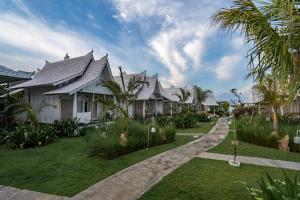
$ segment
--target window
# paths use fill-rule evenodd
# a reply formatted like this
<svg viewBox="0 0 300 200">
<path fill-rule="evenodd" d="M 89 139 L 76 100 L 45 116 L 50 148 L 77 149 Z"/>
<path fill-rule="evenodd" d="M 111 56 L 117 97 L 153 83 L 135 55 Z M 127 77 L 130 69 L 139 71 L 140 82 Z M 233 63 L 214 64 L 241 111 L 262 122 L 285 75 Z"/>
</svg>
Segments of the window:
<svg viewBox="0 0 300 200">
<path fill-rule="evenodd" d="M 86 112 L 90 112 L 90 110 L 91 98 L 89 96 L 85 95 L 81 96 L 83 95 L 79 95 L 78 98 L 77 107 L 77 111 L 80 113 Z"/>
</svg>

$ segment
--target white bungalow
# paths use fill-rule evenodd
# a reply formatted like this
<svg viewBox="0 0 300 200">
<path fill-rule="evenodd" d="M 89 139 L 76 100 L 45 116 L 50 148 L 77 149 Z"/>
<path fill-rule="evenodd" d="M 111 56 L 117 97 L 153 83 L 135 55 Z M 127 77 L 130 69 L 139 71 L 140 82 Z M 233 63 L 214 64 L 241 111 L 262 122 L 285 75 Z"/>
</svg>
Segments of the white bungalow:
<svg viewBox="0 0 300 200">
<path fill-rule="evenodd" d="M 188 99 L 183 103 L 184 102 L 180 102 L 180 100 L 177 95 L 181 95 L 180 88 L 176 87 L 172 87 L 170 88 L 166 88 L 164 89 L 166 93 L 170 98 L 172 100 L 171 109 L 172 107 L 171 115 L 180 111 L 181 105 L 183 105 L 190 108 L 195 105 L 195 101 L 193 96 L 192 95 L 188 97 Z M 184 88 L 182 89 L 186 89 L 188 88 Z"/>
<path fill-rule="evenodd" d="M 100 85 L 101 81 L 106 80 L 113 80 L 113 78 L 108 60 L 107 55 L 96 61 L 93 56 L 93 50 L 91 52 L 83 56 L 73 58 L 69 58 L 67 54 L 63 60 L 51 63 L 47 61 L 43 69 L 36 74 L 33 79 L 15 86 L 11 87 L 11 89 L 15 89 L 24 88 L 24 97 L 32 106 L 36 112 L 41 123 L 51 123 L 55 120 L 73 118 L 77 118 L 84 124 L 103 117 L 104 108 L 102 104 L 93 100 L 100 96 L 107 98 L 113 98 L 111 91 L 107 88 Z"/>
<path fill-rule="evenodd" d="M 217 102 L 215 97 L 213 93 L 208 93 L 208 95 L 205 101 L 203 103 L 202 101 L 202 106 L 203 106 L 205 111 L 209 112 L 213 112 L 215 115 L 215 112 L 217 109 L 219 105 Z"/>
<path fill-rule="evenodd" d="M 130 79 L 134 76 L 145 82 L 138 88 L 134 91 L 135 99 L 134 103 L 129 106 L 129 116 L 131 117 L 144 118 L 155 115 L 160 114 L 164 114 L 164 102 L 168 102 L 170 100 L 167 95 L 164 95 L 164 90 L 161 85 L 158 79 L 157 75 L 151 76 L 147 76 L 145 72 L 137 74 L 128 74 L 124 73 L 123 76 L 125 85 L 126 87 Z M 116 82 L 118 82 L 121 87 L 122 84 L 120 76 L 115 76 L 114 78 Z"/>
</svg>

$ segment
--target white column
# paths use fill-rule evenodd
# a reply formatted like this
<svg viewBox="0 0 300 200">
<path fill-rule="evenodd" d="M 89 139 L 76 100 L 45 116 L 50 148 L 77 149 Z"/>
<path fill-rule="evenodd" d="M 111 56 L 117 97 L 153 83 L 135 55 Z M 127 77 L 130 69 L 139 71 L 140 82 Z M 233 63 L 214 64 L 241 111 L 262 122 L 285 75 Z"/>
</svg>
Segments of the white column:
<svg viewBox="0 0 300 200">
<path fill-rule="evenodd" d="M 93 121 L 94 104 L 94 102 L 95 96 L 93 92 L 92 96 L 92 100 L 91 111 L 91 118 Z M 97 119 L 97 106 L 96 108 L 96 112 L 95 115 Z"/>
<path fill-rule="evenodd" d="M 77 92 L 75 92 L 73 96 L 73 118 L 77 117 Z"/>
<path fill-rule="evenodd" d="M 171 113 L 170 113 L 172 117 L 173 113 L 173 102 L 171 102 Z"/>
<path fill-rule="evenodd" d="M 145 118 L 146 112 L 145 114 L 146 109 L 145 100 L 143 100 L 143 118 Z"/>
<path fill-rule="evenodd" d="M 157 115 L 157 110 L 158 108 L 157 103 L 157 99 L 155 99 L 155 115 Z"/>
</svg>

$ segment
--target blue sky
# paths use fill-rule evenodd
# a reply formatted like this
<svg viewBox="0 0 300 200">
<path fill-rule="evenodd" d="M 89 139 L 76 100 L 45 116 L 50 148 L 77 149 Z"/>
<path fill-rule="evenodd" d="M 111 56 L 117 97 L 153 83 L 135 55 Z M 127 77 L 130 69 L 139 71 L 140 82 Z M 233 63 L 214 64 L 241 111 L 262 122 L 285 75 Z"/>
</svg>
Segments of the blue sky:
<svg viewBox="0 0 300 200">
<path fill-rule="evenodd" d="M 67 51 L 71 58 L 82 55 L 93 49 L 97 60 L 108 53 L 113 73 L 117 74 L 117 67 L 121 65 L 126 72 L 140 72 L 146 70 L 149 75 L 158 73 L 162 84 L 167 87 L 171 85 L 178 86 L 191 86 L 195 84 L 207 89 L 211 89 L 217 94 L 228 93 L 231 88 L 237 88 L 247 97 L 250 92 L 251 80 L 245 80 L 247 73 L 246 48 L 240 35 L 236 34 L 230 37 L 217 31 L 215 27 L 211 27 L 210 20 L 211 15 L 218 9 L 232 5 L 232 0 L 149 0 L 75 0 L 69 1 L 63 0 L 0 0 L 0 64 L 18 70 L 35 70 L 44 66 L 45 60 L 54 61 L 62 59 Z"/>
</svg>

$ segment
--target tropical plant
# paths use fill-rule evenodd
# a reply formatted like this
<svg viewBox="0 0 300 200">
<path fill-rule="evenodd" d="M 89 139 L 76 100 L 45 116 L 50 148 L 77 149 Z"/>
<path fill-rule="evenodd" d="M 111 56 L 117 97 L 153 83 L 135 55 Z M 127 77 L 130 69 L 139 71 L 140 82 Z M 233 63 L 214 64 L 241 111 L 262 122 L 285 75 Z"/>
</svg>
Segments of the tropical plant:
<svg viewBox="0 0 300 200">
<path fill-rule="evenodd" d="M 50 143 L 55 137 L 54 133 L 51 127 L 43 128 L 37 128 L 39 129 L 34 128 L 29 124 L 23 124 L 25 125 L 20 125 L 16 127 L 12 130 L 10 131 L 6 131 L 6 135 L 0 142 L 1 143 L 13 144 L 15 146 L 13 147 L 22 148 L 27 148 L 31 147 L 40 146 Z"/>
<path fill-rule="evenodd" d="M 197 104 L 196 105 L 198 109 L 199 112 L 203 111 L 202 110 L 202 104 L 207 98 L 210 93 L 212 93 L 212 91 L 210 90 L 204 90 L 199 86 L 194 85 L 193 88 L 193 89 L 195 96 Z"/>
<path fill-rule="evenodd" d="M 38 128 L 39 126 L 38 118 L 36 113 L 30 104 L 25 101 L 21 96 L 15 95 L 7 95 L 5 102 L 5 107 L 3 111 L 0 113 L 4 113 L 6 115 L 16 115 L 24 112 L 28 114 L 27 115 L 29 121 L 34 128 Z"/>
<path fill-rule="evenodd" d="M 180 88 L 179 87 L 180 93 L 174 93 L 173 95 L 178 97 L 180 102 L 183 103 L 185 103 L 191 95 L 191 93 L 188 89 Z"/>
<path fill-rule="evenodd" d="M 115 81 L 111 80 L 106 80 L 101 83 L 103 86 L 109 88 L 112 92 L 116 99 L 116 103 L 112 100 L 102 99 L 104 98 L 98 98 L 97 101 L 99 101 L 105 105 L 110 109 L 115 109 L 125 117 L 128 118 L 129 116 L 129 105 L 133 103 L 135 99 L 135 93 L 144 83 L 148 84 L 145 80 L 144 82 L 143 74 L 135 76 L 133 76 L 129 79 L 128 84 L 124 79 L 124 75 L 125 73 L 123 72 L 121 67 L 119 67 L 121 81 L 121 85 Z M 125 110 L 123 107 L 123 102 L 125 105 Z"/>
<path fill-rule="evenodd" d="M 261 97 L 263 101 L 264 102 L 272 106 L 273 112 L 273 126 L 274 130 L 278 131 L 278 109 L 288 101 L 286 90 L 286 84 L 285 86 L 283 82 L 279 83 L 279 80 L 273 79 L 275 78 L 270 75 L 265 75 L 254 87 L 257 91 Z"/>
<path fill-rule="evenodd" d="M 279 178 L 272 178 L 270 174 L 266 172 L 266 181 L 265 178 L 261 176 L 261 182 L 259 182 L 259 188 L 250 187 L 247 183 L 242 182 L 246 187 L 247 190 L 252 197 L 253 199 L 260 200 L 290 200 L 288 199 L 299 200 L 300 198 L 300 188 L 299 184 L 297 180 L 297 176 L 296 176 L 293 181 L 285 172 L 283 172 L 284 176 L 284 180 L 280 180 Z"/>
<path fill-rule="evenodd" d="M 298 80 L 300 69 L 300 56 L 299 52 L 300 42 L 300 23 L 299 6 L 300 2 L 296 0 L 285 1 L 283 0 L 276 0 L 270 1 L 264 0 L 260 1 L 248 0 L 234 0 L 231 8 L 219 10 L 212 18 L 212 25 L 218 25 L 221 30 L 225 30 L 231 33 L 239 31 L 244 35 L 245 43 L 249 44 L 251 47 L 248 53 L 249 61 L 248 65 L 251 70 L 249 75 L 253 75 L 256 79 L 260 79 L 264 77 L 266 73 L 271 71 L 272 74 L 283 80 L 291 79 L 295 82 L 299 83 Z M 298 84 L 293 84 L 290 95 L 294 96 L 297 90 L 293 89 L 296 85 L 298 89 Z"/>
<path fill-rule="evenodd" d="M 89 135 L 92 141 L 89 150 L 90 156 L 98 156 L 102 158 L 108 159 L 112 159 L 117 157 L 137 150 L 147 148 L 148 134 L 149 134 L 149 147 L 153 146 L 173 142 L 175 139 L 175 129 L 171 127 L 167 127 L 160 129 L 156 127 L 157 132 L 153 133 L 148 132 L 150 127 L 141 123 L 122 119 L 108 125 L 105 134 L 93 134 Z"/>
<path fill-rule="evenodd" d="M 54 132 L 56 136 L 61 137 L 70 137 L 77 136 L 80 134 L 78 130 L 79 126 L 79 119 L 75 118 L 75 119 L 57 120 L 55 120 L 52 126 L 53 128 L 53 132 Z"/>
</svg>

